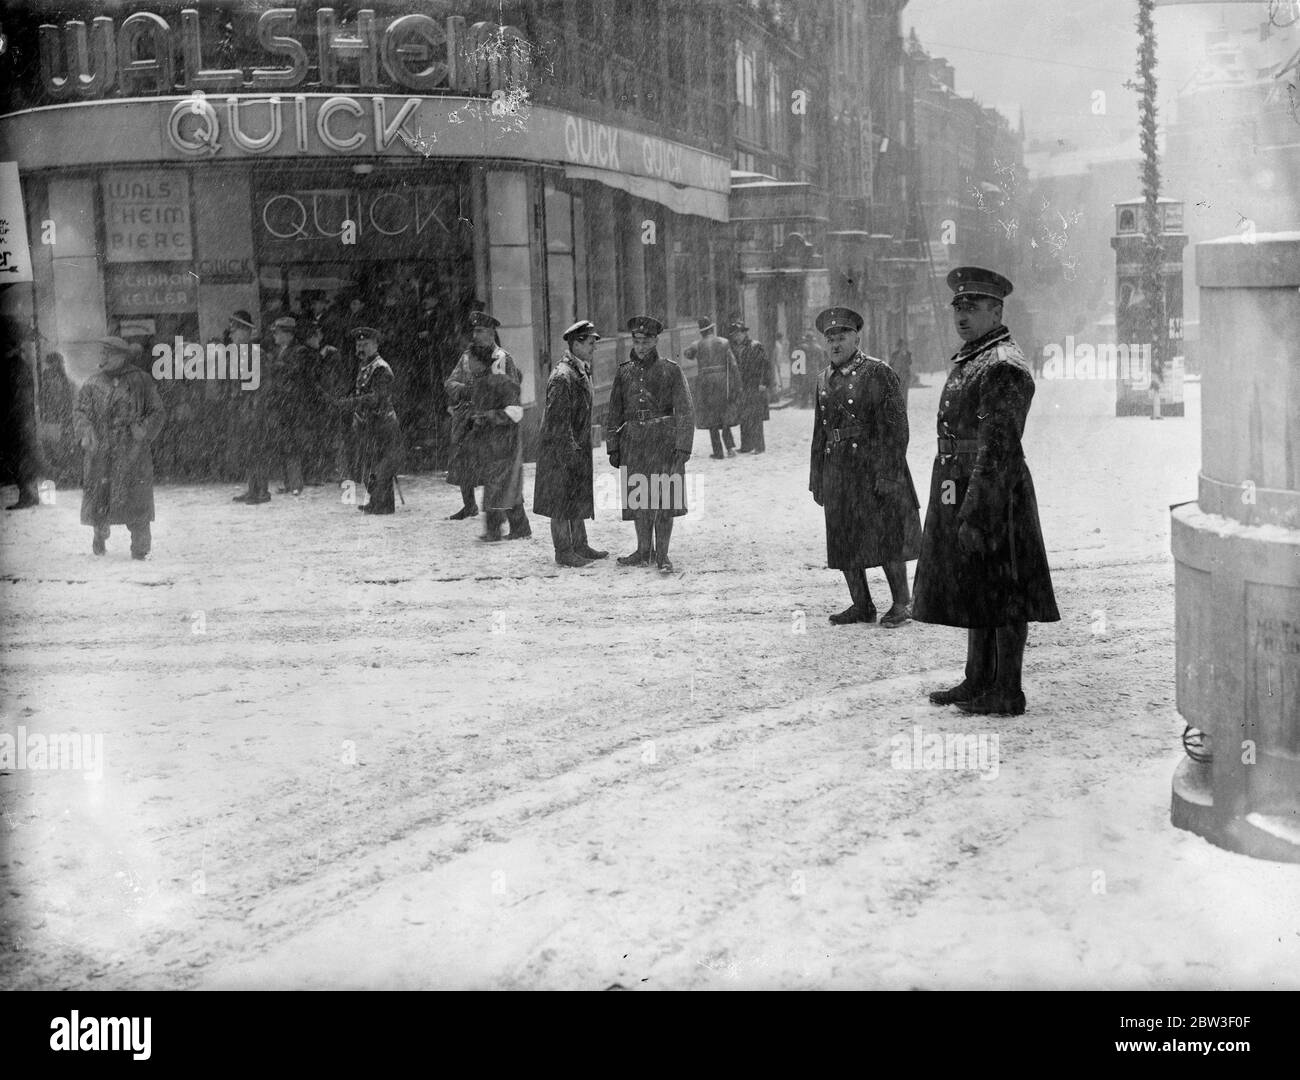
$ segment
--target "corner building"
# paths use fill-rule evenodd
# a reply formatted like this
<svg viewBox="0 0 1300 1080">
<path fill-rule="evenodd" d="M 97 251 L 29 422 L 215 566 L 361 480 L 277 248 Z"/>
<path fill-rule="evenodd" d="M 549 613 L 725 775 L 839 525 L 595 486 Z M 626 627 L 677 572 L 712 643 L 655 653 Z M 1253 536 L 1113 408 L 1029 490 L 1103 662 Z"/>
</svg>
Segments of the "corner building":
<svg viewBox="0 0 1300 1080">
<path fill-rule="evenodd" d="M 594 375 L 603 396 L 630 344 L 617 327 L 629 312 L 651 311 L 665 318 L 673 355 L 693 337 L 696 314 L 726 307 L 730 257 L 726 224 L 730 178 L 727 50 L 699 59 L 695 44 L 717 39 L 725 5 L 679 3 L 507 2 L 375 0 L 344 20 L 342 9 L 232 4 L 28 2 L 5 13 L 8 48 L 0 59 L 0 159 L 17 162 L 32 251 L 34 282 L 5 290 L 5 309 L 38 327 L 43 351 L 60 350 L 78 382 L 94 371 L 94 337 L 130 331 L 147 343 L 220 340 L 233 310 L 249 310 L 264 330 L 275 316 L 308 307 L 304 293 L 323 292 L 341 328 L 352 296 L 388 335 L 384 350 L 415 396 L 412 409 L 430 408 L 431 362 L 412 340 L 422 298 L 435 295 L 449 325 L 439 351 L 460 351 L 459 327 L 477 300 L 501 319 L 501 341 L 521 365 L 528 442 L 539 420 L 539 400 L 562 329 L 578 317 L 593 317 L 604 333 Z"/>
</svg>

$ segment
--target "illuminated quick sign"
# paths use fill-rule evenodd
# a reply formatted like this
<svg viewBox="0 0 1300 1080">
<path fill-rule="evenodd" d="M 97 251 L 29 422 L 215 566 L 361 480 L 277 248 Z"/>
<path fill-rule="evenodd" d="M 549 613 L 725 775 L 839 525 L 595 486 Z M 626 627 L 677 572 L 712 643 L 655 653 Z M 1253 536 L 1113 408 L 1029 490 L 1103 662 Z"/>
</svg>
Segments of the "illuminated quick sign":
<svg viewBox="0 0 1300 1080">
<path fill-rule="evenodd" d="M 298 27 L 298 10 L 280 6 L 262 12 L 256 21 L 256 37 L 261 53 L 248 59 L 281 66 L 205 67 L 205 44 L 199 10 L 181 10 L 179 31 L 160 14 L 136 11 L 117 25 L 112 17 L 96 17 L 89 29 L 81 19 L 39 26 L 40 67 L 44 89 L 55 100 L 158 95 L 195 91 L 218 92 L 291 90 L 304 85 L 309 72 L 309 55 Z M 467 26 L 464 17 L 453 16 L 440 23 L 426 14 L 405 14 L 381 25 L 372 9 L 361 9 L 351 29 L 340 29 L 332 7 L 317 10 L 314 32 L 318 90 L 345 88 L 365 91 L 393 87 L 422 92 L 440 89 L 477 95 L 527 86 L 531 48 L 517 28 L 484 21 Z M 217 53 L 237 59 L 240 43 L 226 38 L 219 43 L 207 42 L 207 60 Z M 173 57 L 179 53 L 183 63 L 179 77 Z"/>
</svg>

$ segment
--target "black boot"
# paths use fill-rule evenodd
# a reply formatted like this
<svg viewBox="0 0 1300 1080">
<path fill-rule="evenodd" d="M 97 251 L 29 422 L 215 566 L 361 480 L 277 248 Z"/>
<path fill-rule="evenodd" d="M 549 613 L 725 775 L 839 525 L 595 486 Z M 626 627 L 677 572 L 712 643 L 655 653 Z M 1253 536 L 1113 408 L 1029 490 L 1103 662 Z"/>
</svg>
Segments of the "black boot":
<svg viewBox="0 0 1300 1080">
<path fill-rule="evenodd" d="M 497 510 L 488 510 L 486 513 L 485 532 L 481 539 L 490 542 L 496 542 L 504 539 L 500 532 L 504 522 L 504 512 Z"/>
<path fill-rule="evenodd" d="M 672 531 L 674 518 L 669 511 L 659 511 L 655 519 L 654 526 L 656 557 L 656 565 L 661 573 L 666 575 L 674 573 L 674 567 L 668 557 L 668 552 Z"/>
<path fill-rule="evenodd" d="M 995 632 L 997 669 L 993 686 L 969 701 L 957 703 L 964 712 L 976 714 L 1021 715 L 1025 710 L 1025 700 L 1021 685 L 1021 675 L 1023 663 L 1023 652 L 1027 638 L 1027 623 L 1021 622 L 998 628 Z"/>
<path fill-rule="evenodd" d="M 463 520 L 477 515 L 479 511 L 475 497 L 475 488 L 471 485 L 460 485 L 463 505 L 461 510 L 449 516 L 449 520 Z"/>
<path fill-rule="evenodd" d="M 997 668 L 996 631 L 991 628 L 970 628 L 968 632 L 968 648 L 964 680 L 955 687 L 930 693 L 929 698 L 932 703 L 939 705 L 958 704 L 970 701 L 990 688 L 993 684 Z"/>
<path fill-rule="evenodd" d="M 555 560 L 558 565 L 568 567 L 579 568 L 590 565 L 590 560 L 579 556 L 575 553 L 573 540 L 572 523 L 565 519 L 558 519 L 552 518 L 550 525 L 551 533 L 555 550 Z"/>
<path fill-rule="evenodd" d="M 531 538 L 532 534 L 531 526 L 523 504 L 519 503 L 506 512 L 506 516 L 510 526 L 510 530 L 506 538 L 512 540 Z"/>
<path fill-rule="evenodd" d="M 872 623 L 876 621 L 877 611 L 871 599 L 864 569 L 842 570 L 853 602 L 845 611 L 829 616 L 829 621 L 835 625 L 845 625 L 855 623 Z"/>
<path fill-rule="evenodd" d="M 589 544 L 583 519 L 579 518 L 569 522 L 574 540 L 573 549 L 574 553 L 588 560 L 598 560 L 608 557 L 608 551 L 592 549 Z"/>
</svg>

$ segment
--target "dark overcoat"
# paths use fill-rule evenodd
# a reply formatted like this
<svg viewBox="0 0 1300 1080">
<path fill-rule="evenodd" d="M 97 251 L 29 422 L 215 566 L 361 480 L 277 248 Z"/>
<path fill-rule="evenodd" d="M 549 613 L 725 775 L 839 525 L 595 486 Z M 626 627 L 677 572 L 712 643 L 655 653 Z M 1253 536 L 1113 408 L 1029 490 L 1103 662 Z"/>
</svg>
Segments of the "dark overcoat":
<svg viewBox="0 0 1300 1080">
<path fill-rule="evenodd" d="M 913 617 L 920 621 L 960 627 L 989 628 L 1024 621 L 1059 621 L 1030 472 L 1020 442 L 1034 391 L 1033 374 L 1007 328 L 1000 326 L 982 338 L 967 344 L 956 356 L 941 396 L 938 417 L 939 452 L 934 464 L 922 548 L 914 581 Z M 992 546 L 990 553 L 966 553 L 958 543 L 958 530 L 963 521 L 978 529 Z"/>
<path fill-rule="evenodd" d="M 658 510 L 680 517 L 687 512 L 684 467 L 673 470 L 675 453 L 691 454 L 695 427 L 693 403 L 686 379 L 679 366 L 652 350 L 646 358 L 632 357 L 620 364 L 616 371 L 607 412 L 608 450 L 611 464 L 620 469 L 623 520 L 634 520 L 638 511 Z"/>
<path fill-rule="evenodd" d="M 738 420 L 742 423 L 753 423 L 768 420 L 770 415 L 768 397 L 769 388 L 774 381 L 772 365 L 762 344 L 754 339 L 737 348 L 733 347 L 739 372 L 741 388 L 739 399 Z"/>
<path fill-rule="evenodd" d="M 295 343 L 272 355 L 268 368 L 271 373 L 271 382 L 268 388 L 268 421 L 274 449 L 279 453 L 292 456 L 311 454 L 322 438 L 323 418 L 331 414 L 327 404 L 330 395 L 323 379 L 319 355 L 304 345 Z"/>
<path fill-rule="evenodd" d="M 99 371 L 80 388 L 74 413 L 74 429 L 77 440 L 92 438 L 91 448 L 85 452 L 80 520 L 83 525 L 135 524 L 154 520 L 153 467 L 150 445 L 164 427 L 165 413 L 151 375 L 129 364 L 115 372 Z M 134 425 L 143 425 L 143 438 L 136 435 Z"/>
<path fill-rule="evenodd" d="M 355 475 L 365 484 L 373 476 L 381 480 L 397 475 L 404 463 L 404 443 L 401 426 L 394 406 L 394 376 L 391 368 L 385 360 L 377 354 L 359 367 L 354 386 L 354 392 L 347 402 L 352 411 L 356 454 Z"/>
<path fill-rule="evenodd" d="M 811 451 L 810 490 L 824 508 L 827 542 L 827 565 L 833 569 L 858 569 L 918 558 L 921 538 L 919 503 L 906 460 L 908 425 L 898 381 L 888 364 L 858 351 L 842 368 L 828 367 L 818 375 Z"/>
<path fill-rule="evenodd" d="M 541 425 L 534 494 L 534 512 L 547 517 L 572 520 L 594 518 L 593 457 L 591 442 L 592 384 L 584 362 L 566 351 L 550 374 L 547 385 L 545 407 Z"/>
<path fill-rule="evenodd" d="M 446 482 L 455 485 L 482 485 L 484 489 L 484 508 L 490 510 L 509 510 L 523 503 L 523 442 L 519 423 L 522 418 L 521 393 L 522 374 L 508 352 L 496 345 L 486 363 L 471 349 L 465 350 L 445 385 L 454 409 L 454 447 Z"/>
<path fill-rule="evenodd" d="M 740 384 L 739 370 L 728 341 L 715 335 L 709 335 L 698 340 L 686 349 L 684 354 L 687 359 L 695 359 L 697 364 L 696 395 L 696 424 L 701 429 L 714 429 L 737 424 Z"/>
</svg>

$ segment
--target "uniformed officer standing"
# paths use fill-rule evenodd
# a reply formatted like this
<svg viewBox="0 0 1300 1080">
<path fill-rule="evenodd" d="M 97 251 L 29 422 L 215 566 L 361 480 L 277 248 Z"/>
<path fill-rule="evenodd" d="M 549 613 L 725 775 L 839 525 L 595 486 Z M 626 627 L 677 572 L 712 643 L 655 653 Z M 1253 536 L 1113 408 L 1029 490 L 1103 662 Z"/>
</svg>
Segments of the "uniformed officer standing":
<svg viewBox="0 0 1300 1080">
<path fill-rule="evenodd" d="M 380 333 L 376 328 L 361 326 L 352 331 L 359 363 L 352 395 L 342 399 L 343 408 L 351 412 L 356 438 L 357 463 L 353 473 L 364 480 L 369 496 L 368 504 L 359 508 L 362 512 L 378 515 L 394 514 L 395 510 L 394 484 L 403 461 L 403 436 L 393 401 L 394 378 L 392 369 L 379 353 Z"/>
<path fill-rule="evenodd" d="M 956 687 L 931 693 L 929 700 L 979 714 L 1022 714 L 1025 707 L 1021 673 L 1028 621 L 1059 621 L 1039 520 L 1035 492 L 1020 440 L 1035 388 L 1032 371 L 1002 321 L 1003 298 L 1012 291 L 1012 283 L 1000 274 L 978 267 L 959 267 L 948 275 L 956 328 L 965 344 L 954 357 L 938 410 L 938 454 L 934 465 L 921 554 L 916 572 L 913 614 L 917 620 L 969 629 L 965 679 Z"/>
<path fill-rule="evenodd" d="M 738 365 L 741 386 L 739 415 L 741 438 L 740 453 L 763 453 L 765 449 L 763 424 L 770 417 L 768 396 L 773 380 L 772 365 L 762 344 L 749 337 L 748 328 L 742 321 L 730 323 L 727 333 Z"/>
<path fill-rule="evenodd" d="M 592 384 L 591 367 L 599 337 L 595 325 L 586 319 L 573 323 L 563 335 L 567 348 L 549 376 L 540 435 L 534 495 L 534 512 L 551 518 L 551 529 L 557 565 L 580 568 L 609 554 L 589 547 L 584 520 L 594 518 L 593 453 L 591 445 Z"/>
<path fill-rule="evenodd" d="M 85 456 L 83 493 L 80 522 L 93 527 L 92 552 L 103 556 L 113 523 L 128 525 L 132 559 L 147 559 L 151 549 L 151 523 L 154 518 L 153 469 L 150 445 L 165 424 L 165 414 L 152 377 L 130 363 L 132 347 L 121 337 L 99 338 L 104 353 L 99 371 L 80 387 L 74 414 L 74 429 Z"/>
<path fill-rule="evenodd" d="M 879 623 L 888 629 L 902 626 L 909 618 L 906 561 L 918 556 L 921 537 L 918 501 L 906 459 L 908 424 L 897 377 L 885 362 L 862 353 L 859 347 L 863 316 L 848 308 L 838 307 L 821 311 L 815 325 L 825 336 L 831 364 L 818 374 L 811 455 L 810 488 L 818 505 L 824 506 L 827 541 L 827 565 L 844 573 L 853 605 L 829 619 L 834 624 L 876 621 L 877 614 L 866 580 L 865 568 L 881 566 L 891 590 L 892 604 Z"/>
<path fill-rule="evenodd" d="M 446 481 L 463 489 L 482 483 L 484 490 L 484 508 L 487 512 L 485 541 L 503 540 L 500 529 L 507 520 L 511 528 L 505 539 L 524 539 L 533 535 L 523 504 L 522 478 L 523 472 L 522 435 L 519 424 L 523 414 L 520 391 L 522 375 L 509 353 L 496 344 L 496 330 L 500 322 L 484 310 L 470 314 L 472 341 L 446 382 L 447 395 L 457 412 L 456 448 Z"/>
<path fill-rule="evenodd" d="M 314 422 L 324 391 L 317 381 L 316 360 L 308 348 L 297 340 L 298 324 L 294 316 L 282 316 L 273 323 L 274 346 L 265 369 L 270 373 L 268 421 L 275 457 L 280 465 L 283 484 L 279 492 L 300 495 L 304 484 L 304 468 L 315 446 Z"/>
<path fill-rule="evenodd" d="M 700 338 L 684 350 L 684 357 L 697 360 L 696 420 L 698 427 L 709 431 L 712 445 L 711 457 L 718 460 L 727 457 L 735 457 L 734 441 L 730 425 L 734 422 L 740 387 L 739 371 L 728 341 L 716 335 L 713 321 L 702 316 L 698 321 Z"/>
<path fill-rule="evenodd" d="M 661 321 L 648 316 L 635 316 L 627 324 L 633 340 L 631 355 L 616 371 L 607 414 L 609 433 L 607 444 L 610 464 L 621 470 L 623 519 L 635 522 L 637 551 L 616 561 L 623 566 L 648 566 L 653 561 L 664 575 L 674 572 L 668 553 L 674 517 L 687 513 L 684 467 L 692 452 L 694 432 L 693 402 L 684 374 L 676 363 L 659 355 L 656 341 L 663 328 Z"/>
</svg>

